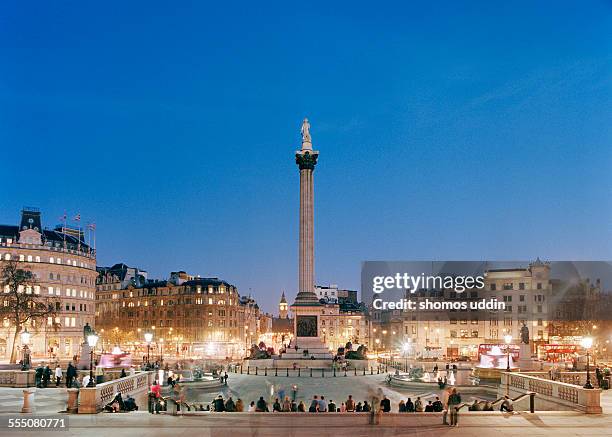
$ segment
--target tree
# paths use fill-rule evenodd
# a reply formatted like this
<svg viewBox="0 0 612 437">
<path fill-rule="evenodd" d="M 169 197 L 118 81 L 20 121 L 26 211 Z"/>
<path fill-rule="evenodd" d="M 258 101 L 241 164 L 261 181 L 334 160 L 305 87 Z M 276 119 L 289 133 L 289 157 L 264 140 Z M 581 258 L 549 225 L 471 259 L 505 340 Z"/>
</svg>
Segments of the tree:
<svg viewBox="0 0 612 437">
<path fill-rule="evenodd" d="M 16 363 L 17 355 L 16 345 L 22 327 L 29 325 L 36 331 L 47 322 L 47 317 L 52 317 L 52 325 L 54 329 L 58 328 L 55 319 L 60 305 L 58 299 L 43 297 L 35 293 L 37 282 L 35 275 L 29 270 L 21 268 L 16 261 L 4 261 L 1 266 L 0 273 L 0 283 L 3 293 L 1 293 L 0 318 L 8 321 L 15 329 L 11 354 L 10 363 Z"/>
</svg>

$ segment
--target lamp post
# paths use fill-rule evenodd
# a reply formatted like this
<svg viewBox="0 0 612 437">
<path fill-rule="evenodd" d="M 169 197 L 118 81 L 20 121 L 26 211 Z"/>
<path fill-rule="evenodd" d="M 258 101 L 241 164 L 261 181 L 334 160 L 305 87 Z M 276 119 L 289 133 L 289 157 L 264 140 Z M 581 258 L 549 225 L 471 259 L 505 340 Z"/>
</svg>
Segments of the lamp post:
<svg viewBox="0 0 612 437">
<path fill-rule="evenodd" d="M 162 338 L 159 339 L 160 347 L 160 363 L 163 363 L 163 349 L 164 339 Z"/>
<path fill-rule="evenodd" d="M 585 347 L 586 353 L 587 362 L 586 365 L 586 372 L 587 372 L 585 385 L 583 387 L 586 389 L 592 389 L 594 388 L 591 382 L 590 374 L 589 359 L 589 350 L 592 346 L 594 340 L 590 337 L 586 337 L 582 339 L 581 344 L 584 349 Z"/>
<path fill-rule="evenodd" d="M 404 353 L 405 363 L 405 367 L 404 371 L 407 372 L 408 372 L 408 354 L 410 350 L 410 338 L 407 342 L 402 345 L 402 349 Z"/>
<path fill-rule="evenodd" d="M 150 346 L 153 338 L 153 334 L 149 332 L 146 332 L 144 335 L 145 340 L 147 344 L 147 365 L 151 364 L 150 363 Z"/>
<path fill-rule="evenodd" d="M 97 343 L 99 337 L 94 333 L 93 333 L 87 337 L 87 341 L 89 346 L 90 346 L 90 379 L 87 385 L 87 387 L 95 387 L 95 383 L 93 373 L 93 361 L 94 349 Z"/>
<path fill-rule="evenodd" d="M 506 371 L 509 372 L 511 371 L 510 364 L 510 344 L 512 341 L 513 336 L 509 334 L 505 334 L 507 335 L 504 335 L 504 340 L 506 344 L 507 354 L 507 366 Z"/>
<path fill-rule="evenodd" d="M 27 330 L 26 327 L 20 335 L 21 342 L 23 346 L 22 347 L 22 365 L 21 370 L 24 371 L 28 370 L 30 367 L 30 352 L 28 347 L 31 335 Z"/>
</svg>

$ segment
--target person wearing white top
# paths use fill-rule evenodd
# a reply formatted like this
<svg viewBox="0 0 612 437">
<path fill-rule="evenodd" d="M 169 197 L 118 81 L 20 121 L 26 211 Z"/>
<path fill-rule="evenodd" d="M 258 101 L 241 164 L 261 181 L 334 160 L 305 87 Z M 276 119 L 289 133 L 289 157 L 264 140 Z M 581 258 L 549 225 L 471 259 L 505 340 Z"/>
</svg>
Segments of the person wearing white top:
<svg viewBox="0 0 612 437">
<path fill-rule="evenodd" d="M 56 386 L 57 387 L 58 387 L 62 378 L 63 374 L 62 375 L 62 370 L 59 364 L 58 364 L 55 370 Z"/>
<path fill-rule="evenodd" d="M 256 408 L 255 403 L 256 402 L 252 401 L 249 406 L 248 408 L 248 412 L 255 412 Z"/>
</svg>

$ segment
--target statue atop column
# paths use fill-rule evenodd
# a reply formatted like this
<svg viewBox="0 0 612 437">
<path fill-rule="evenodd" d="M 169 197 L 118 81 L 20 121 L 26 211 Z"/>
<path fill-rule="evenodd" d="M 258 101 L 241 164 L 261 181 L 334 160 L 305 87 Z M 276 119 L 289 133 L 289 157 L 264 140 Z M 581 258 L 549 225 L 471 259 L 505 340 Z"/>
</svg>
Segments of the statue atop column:
<svg viewBox="0 0 612 437">
<path fill-rule="evenodd" d="M 306 117 L 303 121 L 302 128 L 301 126 L 302 141 L 305 142 L 312 143 L 311 138 L 309 130 L 310 128 L 310 124 L 307 118 Z"/>
</svg>

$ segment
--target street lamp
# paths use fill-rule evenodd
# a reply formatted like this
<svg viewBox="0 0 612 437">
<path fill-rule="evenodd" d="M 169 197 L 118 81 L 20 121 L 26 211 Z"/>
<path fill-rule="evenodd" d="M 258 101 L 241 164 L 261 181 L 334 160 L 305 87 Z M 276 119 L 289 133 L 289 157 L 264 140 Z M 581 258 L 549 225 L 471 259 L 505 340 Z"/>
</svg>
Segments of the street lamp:
<svg viewBox="0 0 612 437">
<path fill-rule="evenodd" d="M 87 337 L 87 341 L 90 348 L 90 379 L 87 385 L 87 387 L 94 387 L 95 383 L 93 373 L 93 359 L 94 349 L 97 343 L 99 337 L 94 333 L 93 333 Z"/>
<path fill-rule="evenodd" d="M 509 334 L 505 334 L 507 335 L 504 335 L 504 340 L 507 346 L 507 366 L 506 371 L 509 372 L 511 371 L 510 364 L 510 344 L 512 341 L 513 336 Z"/>
<path fill-rule="evenodd" d="M 581 346 L 586 350 L 586 359 L 587 357 L 586 370 L 587 373 L 586 378 L 586 382 L 584 386 L 585 389 L 592 389 L 594 388 L 591 382 L 590 374 L 589 361 L 589 350 L 592 346 L 594 340 L 590 337 L 584 337 L 581 342 Z"/>
<path fill-rule="evenodd" d="M 163 347 L 164 339 L 162 338 L 159 339 L 160 347 L 160 363 L 163 363 Z"/>
<path fill-rule="evenodd" d="M 30 340 L 31 334 L 27 331 L 27 327 L 20 335 L 22 344 L 23 345 L 22 350 L 22 366 L 21 370 L 24 371 L 28 370 L 30 367 L 30 353 L 28 345 Z"/>
<path fill-rule="evenodd" d="M 147 344 L 147 364 L 150 364 L 150 346 L 153 338 L 153 334 L 149 332 L 146 332 L 144 335 L 145 340 Z"/>
<path fill-rule="evenodd" d="M 402 349 L 404 353 L 405 363 L 405 372 L 407 372 L 408 366 L 408 354 L 410 350 L 410 338 L 409 341 L 405 343 L 402 345 Z"/>
</svg>

